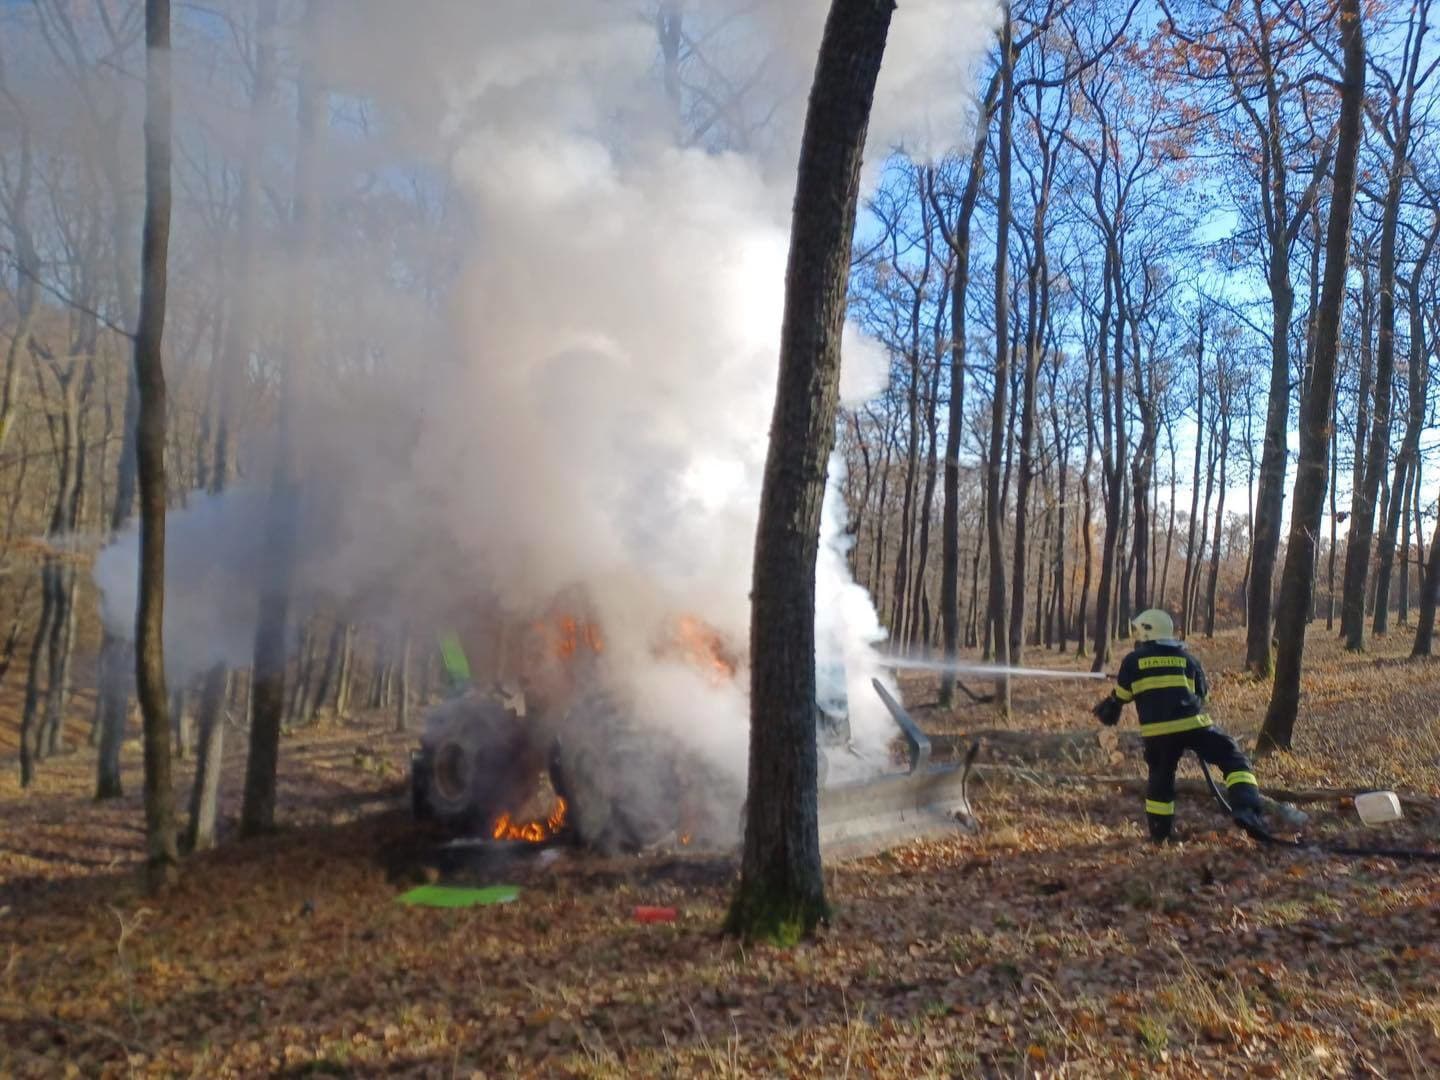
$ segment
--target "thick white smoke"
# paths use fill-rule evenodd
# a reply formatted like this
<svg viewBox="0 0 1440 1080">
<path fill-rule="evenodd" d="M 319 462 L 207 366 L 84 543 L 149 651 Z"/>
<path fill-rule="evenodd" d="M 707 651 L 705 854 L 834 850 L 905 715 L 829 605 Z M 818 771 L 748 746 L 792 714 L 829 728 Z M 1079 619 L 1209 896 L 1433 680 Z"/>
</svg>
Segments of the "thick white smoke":
<svg viewBox="0 0 1440 1080">
<path fill-rule="evenodd" d="M 380 390 L 315 401 L 300 426 L 306 478 L 299 514 L 301 609 L 321 596 L 370 618 L 441 620 L 472 595 L 523 619 L 578 585 L 605 631 L 607 663 L 644 721 L 667 726 L 731 767 L 743 771 L 748 716 L 743 683 L 717 687 L 688 665 L 657 657 L 655 646 L 676 614 L 695 614 L 744 649 L 756 512 L 775 384 L 794 162 L 805 97 L 827 4 L 824 0 L 761 4 L 694 0 L 683 9 L 690 25 L 728 25 L 714 48 L 769 59 L 761 87 L 779 107 L 746 153 L 677 145 L 676 114 L 657 73 L 655 25 L 623 3 L 583 0 L 558 5 L 499 0 L 426 5 L 423 19 L 375 1 L 340 5 L 324 56 L 333 82 L 403 114 L 406 152 L 443 154 L 474 221 L 475 243 L 451 306 L 452 348 L 414 353 Z M 266 579 L 260 494 L 239 491 L 171 514 L 167 657 L 179 679 L 218 659 L 247 664 L 255 628 L 257 583 Z M 900 5 L 870 134 L 872 163 L 898 142 L 930 154 L 963 137 L 969 61 L 988 38 L 992 11 L 982 0 L 911 0 Z M 877 762 L 893 728 L 869 684 L 883 630 L 868 597 L 847 572 L 844 504 L 832 474 L 817 581 L 822 693 L 842 660 L 856 744 Z M 132 533 L 105 551 L 95 567 L 111 628 L 128 633 L 134 607 L 136 542 Z M 875 344 L 847 334 L 841 395 L 854 404 L 884 388 L 888 359 Z"/>
</svg>

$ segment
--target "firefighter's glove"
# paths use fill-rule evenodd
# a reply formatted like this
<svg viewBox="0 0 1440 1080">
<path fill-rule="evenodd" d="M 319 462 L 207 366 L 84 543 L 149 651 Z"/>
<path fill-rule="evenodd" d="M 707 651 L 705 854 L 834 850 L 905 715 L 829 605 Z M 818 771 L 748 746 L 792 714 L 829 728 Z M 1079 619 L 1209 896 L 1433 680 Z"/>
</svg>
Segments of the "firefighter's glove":
<svg viewBox="0 0 1440 1080">
<path fill-rule="evenodd" d="M 1124 705 L 1115 697 L 1111 695 L 1098 702 L 1092 710 L 1093 715 L 1105 726 L 1115 726 L 1120 720 Z"/>
</svg>

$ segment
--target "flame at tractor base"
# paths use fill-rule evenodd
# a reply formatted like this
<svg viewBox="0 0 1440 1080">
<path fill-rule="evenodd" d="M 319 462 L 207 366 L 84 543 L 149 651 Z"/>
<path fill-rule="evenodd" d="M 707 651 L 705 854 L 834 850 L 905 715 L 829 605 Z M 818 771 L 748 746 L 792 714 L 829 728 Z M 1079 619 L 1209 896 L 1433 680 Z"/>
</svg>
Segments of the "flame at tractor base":
<svg viewBox="0 0 1440 1080">
<path fill-rule="evenodd" d="M 516 823 L 509 812 L 501 812 L 491 830 L 492 838 L 496 840 L 521 841 L 532 843 L 542 843 L 555 838 L 562 832 L 566 825 L 567 805 L 563 797 L 557 796 L 555 807 L 546 820 Z"/>
<path fill-rule="evenodd" d="M 694 851 L 726 850 L 738 842 L 745 791 L 743 764 L 715 751 L 730 742 L 695 734 L 731 717 L 736 702 L 742 702 L 746 665 L 743 646 L 697 615 L 682 612 L 663 619 L 646 636 L 644 674 L 637 685 L 633 651 L 611 639 L 582 597 L 568 595 L 539 617 L 529 614 L 515 623 L 511 646 L 473 657 L 487 674 L 475 680 L 466 662 L 453 699 L 429 712 L 412 767 L 412 794 L 417 814 L 471 834 L 475 843 L 546 845 L 561 841 L 609 854 L 673 847 Z M 827 746 L 832 732 L 816 729 Z"/>
</svg>

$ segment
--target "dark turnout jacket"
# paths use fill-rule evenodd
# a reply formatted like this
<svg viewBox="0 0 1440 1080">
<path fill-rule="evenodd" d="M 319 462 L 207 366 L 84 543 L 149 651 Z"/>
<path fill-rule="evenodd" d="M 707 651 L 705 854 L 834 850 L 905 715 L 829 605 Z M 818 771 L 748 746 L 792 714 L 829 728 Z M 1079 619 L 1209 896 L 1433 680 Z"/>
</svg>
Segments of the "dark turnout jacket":
<svg viewBox="0 0 1440 1080">
<path fill-rule="evenodd" d="M 1142 736 L 1149 737 L 1179 733 L 1209 727 L 1212 723 L 1204 708 L 1209 686 L 1204 671 L 1197 659 L 1178 641 L 1143 642 L 1123 659 L 1116 677 L 1115 697 L 1123 703 L 1134 702 L 1139 716 Z"/>
</svg>

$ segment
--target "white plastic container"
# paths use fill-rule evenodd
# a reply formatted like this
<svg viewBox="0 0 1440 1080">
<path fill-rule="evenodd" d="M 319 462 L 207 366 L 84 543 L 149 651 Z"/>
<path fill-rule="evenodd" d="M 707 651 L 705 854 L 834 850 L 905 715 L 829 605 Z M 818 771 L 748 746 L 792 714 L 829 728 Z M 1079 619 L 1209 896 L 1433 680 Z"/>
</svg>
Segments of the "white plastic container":
<svg viewBox="0 0 1440 1080">
<path fill-rule="evenodd" d="M 1357 795 L 1354 800 L 1356 811 L 1365 825 L 1371 827 L 1399 820 L 1403 815 L 1399 800 L 1395 793 L 1390 791 L 1375 791 Z"/>
</svg>

